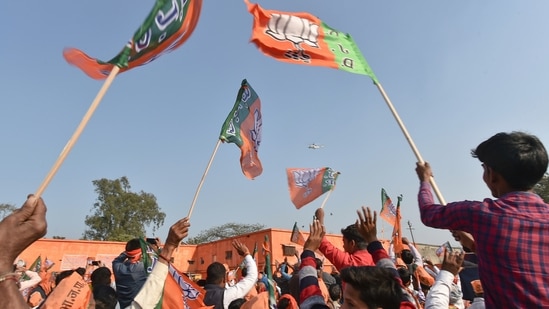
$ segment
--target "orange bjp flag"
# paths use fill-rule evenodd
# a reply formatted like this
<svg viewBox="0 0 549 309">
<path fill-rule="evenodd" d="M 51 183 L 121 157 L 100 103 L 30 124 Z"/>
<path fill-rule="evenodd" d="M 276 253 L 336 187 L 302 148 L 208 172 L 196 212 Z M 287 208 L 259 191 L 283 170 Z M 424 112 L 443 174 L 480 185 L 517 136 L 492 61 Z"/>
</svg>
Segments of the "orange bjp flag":
<svg viewBox="0 0 549 309">
<path fill-rule="evenodd" d="M 258 155 L 258 151 L 262 138 L 262 124 L 261 101 L 258 95 L 245 78 L 241 84 L 235 103 L 231 111 L 225 121 L 222 127 L 219 138 L 222 142 L 233 143 L 239 147 L 241 151 L 240 163 L 243 174 L 249 179 L 253 179 L 262 174 L 263 168 Z"/>
<path fill-rule="evenodd" d="M 153 8 L 143 23 L 136 31 L 134 35 L 120 53 L 110 60 L 105 62 L 91 57 L 80 50 L 75 48 L 68 48 L 63 51 L 63 56 L 68 63 L 76 66 L 93 79 L 105 79 L 116 65 L 121 68 L 120 73 L 133 68 L 147 64 L 164 54 L 173 51 L 185 42 L 192 34 L 198 22 L 202 5 L 202 0 L 156 0 Z"/>
<path fill-rule="evenodd" d="M 382 188 L 381 192 L 382 206 L 380 213 L 379 212 L 380 217 L 390 224 L 392 226 L 394 226 L 396 221 L 396 215 L 397 215 L 395 206 L 392 202 L 390 198 L 387 194 L 385 190 L 385 189 Z"/>
<path fill-rule="evenodd" d="M 213 306 L 206 306 L 203 301 L 205 294 L 204 289 L 198 285 L 184 274 L 183 274 L 172 265 L 169 265 L 169 273 L 166 278 L 161 304 L 162 309 L 182 308 L 189 309 L 200 309 L 213 308 Z"/>
<path fill-rule="evenodd" d="M 403 197 L 399 196 L 396 208 L 396 217 L 394 225 L 392 238 L 393 240 L 394 251 L 397 255 L 398 257 L 404 248 L 404 245 L 402 241 L 402 231 L 401 222 L 400 203 L 402 198 Z"/>
<path fill-rule="evenodd" d="M 284 62 L 315 66 L 323 66 L 343 70 L 349 72 L 369 76 L 377 85 L 377 79 L 350 34 L 342 33 L 330 27 L 313 15 L 308 13 L 283 12 L 274 10 L 266 10 L 257 5 L 245 0 L 248 11 L 254 16 L 254 21 L 251 40 L 264 54 Z"/>
<path fill-rule="evenodd" d="M 335 187 L 337 176 L 338 178 L 339 173 L 328 167 L 321 168 L 288 168 L 286 169 L 291 200 L 297 209 L 298 209 L 311 202 L 326 192 L 333 189 Z"/>
<path fill-rule="evenodd" d="M 297 225 L 297 222 L 295 222 L 293 227 L 290 239 L 290 241 L 299 245 L 303 246 L 305 244 L 305 240 L 306 241 L 304 236 L 299 229 Z"/>
</svg>

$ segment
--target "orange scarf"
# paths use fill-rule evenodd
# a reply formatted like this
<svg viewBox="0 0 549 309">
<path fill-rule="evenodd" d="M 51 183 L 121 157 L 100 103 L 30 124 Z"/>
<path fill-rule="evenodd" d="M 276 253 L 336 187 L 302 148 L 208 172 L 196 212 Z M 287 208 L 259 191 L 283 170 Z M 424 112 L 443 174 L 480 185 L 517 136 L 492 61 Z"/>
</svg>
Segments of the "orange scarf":
<svg viewBox="0 0 549 309">
<path fill-rule="evenodd" d="M 142 252 L 141 248 L 140 248 L 129 251 L 126 251 L 126 255 L 130 261 L 132 263 L 136 263 L 140 260 L 142 256 Z"/>
</svg>

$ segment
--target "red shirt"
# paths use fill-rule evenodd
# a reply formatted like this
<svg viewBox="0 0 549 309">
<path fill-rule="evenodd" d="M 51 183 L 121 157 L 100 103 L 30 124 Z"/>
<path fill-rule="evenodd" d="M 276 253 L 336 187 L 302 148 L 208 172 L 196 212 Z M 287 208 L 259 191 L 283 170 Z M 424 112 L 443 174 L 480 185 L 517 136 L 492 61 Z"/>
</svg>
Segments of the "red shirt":
<svg viewBox="0 0 549 309">
<path fill-rule="evenodd" d="M 338 270 L 351 266 L 373 266 L 375 265 L 371 255 L 366 249 L 358 250 L 353 253 L 348 253 L 339 249 L 332 244 L 324 237 L 321 242 L 319 250 Z"/>
</svg>

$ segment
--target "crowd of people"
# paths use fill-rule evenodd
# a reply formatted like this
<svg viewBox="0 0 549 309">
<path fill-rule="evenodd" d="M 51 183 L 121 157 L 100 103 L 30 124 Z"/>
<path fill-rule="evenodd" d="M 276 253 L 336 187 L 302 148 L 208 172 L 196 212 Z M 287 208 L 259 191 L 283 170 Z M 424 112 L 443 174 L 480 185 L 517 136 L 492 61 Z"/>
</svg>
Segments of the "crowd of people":
<svg viewBox="0 0 549 309">
<path fill-rule="evenodd" d="M 287 309 L 409 308 L 424 309 L 445 308 L 549 308 L 549 229 L 549 207 L 532 189 L 546 173 L 549 159 L 545 148 L 537 137 L 523 132 L 497 133 L 474 149 L 471 154 L 482 162 L 483 179 L 495 199 L 486 198 L 482 201 L 463 201 L 439 205 L 434 202 L 430 182 L 433 175 L 429 163 L 417 162 L 416 170 L 420 183 L 418 201 L 422 222 L 427 226 L 450 230 L 464 250 L 444 250 L 442 264 L 438 265 L 424 259 L 414 245 L 404 238 L 399 246 L 393 245 L 387 252 L 377 237 L 377 213 L 366 206 L 358 210 L 356 222 L 342 229 L 343 251 L 328 241 L 325 235 L 323 208 L 317 209 L 301 254 L 296 254 L 296 262 L 290 263 L 287 258 L 281 263 L 275 261 L 272 275 L 268 266 L 260 271 L 247 246 L 236 238 L 231 245 L 244 260 L 240 274 L 217 261 L 209 265 L 203 285 L 203 308 L 223 309 L 272 308 Z M 46 233 L 46 207 L 42 199 L 30 195 L 22 207 L 0 222 L 0 239 L 4 239 L 4 249 L 0 254 L 0 308 L 156 308 L 162 297 L 172 255 L 189 231 L 190 221 L 185 217 L 172 225 L 162 249 L 157 241 L 147 243 L 138 238 L 129 241 L 124 251 L 113 262 L 111 269 L 101 265 L 89 273 L 85 268 L 61 272 L 54 277 L 44 267 L 35 273 L 25 268 L 26 264 L 14 262 L 23 250 Z M 467 264 L 478 266 L 478 280 L 464 281 Z M 334 267 L 331 273 L 324 272 L 323 259 L 329 260 Z M 151 257 L 143 251 L 144 245 L 151 251 Z"/>
</svg>

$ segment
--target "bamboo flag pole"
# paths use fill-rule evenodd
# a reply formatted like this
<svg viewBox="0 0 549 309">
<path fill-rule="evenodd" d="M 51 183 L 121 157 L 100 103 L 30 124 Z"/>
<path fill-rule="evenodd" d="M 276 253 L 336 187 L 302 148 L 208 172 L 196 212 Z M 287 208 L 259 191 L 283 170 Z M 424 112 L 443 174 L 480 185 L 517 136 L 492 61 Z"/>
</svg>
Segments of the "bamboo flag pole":
<svg viewBox="0 0 549 309">
<path fill-rule="evenodd" d="M 320 208 L 323 209 L 332 192 L 334 191 L 332 190 L 336 187 L 334 187 L 331 189 L 330 190 L 326 196 Z"/>
<path fill-rule="evenodd" d="M 376 82 L 375 84 L 380 92 L 385 101 L 392 113 L 395 119 L 400 127 L 417 159 L 421 163 L 425 163 L 421 156 L 412 139 L 394 107 L 391 102 L 380 83 Z M 446 203 L 440 191 L 439 190 L 433 177 L 430 177 L 430 182 L 437 197 L 439 201 L 444 206 Z"/>
<path fill-rule="evenodd" d="M 72 149 L 86 126 L 93 114 L 97 108 L 114 79 L 121 69 L 117 66 L 114 66 L 89 108 L 75 131 L 61 152 L 56 161 L 34 195 L 38 198 L 42 195 L 49 184 Z"/>
<path fill-rule="evenodd" d="M 190 209 L 187 216 L 190 219 L 193 210 L 200 191 L 203 184 L 206 176 L 209 171 L 210 168 L 218 149 L 221 143 L 221 139 L 218 139 L 216 145 L 208 163 L 205 171 L 203 174 L 196 191 L 192 201 Z"/>
</svg>

